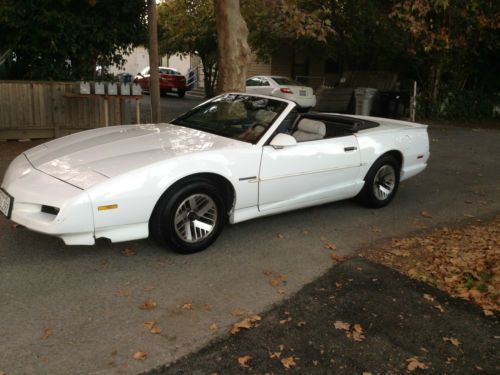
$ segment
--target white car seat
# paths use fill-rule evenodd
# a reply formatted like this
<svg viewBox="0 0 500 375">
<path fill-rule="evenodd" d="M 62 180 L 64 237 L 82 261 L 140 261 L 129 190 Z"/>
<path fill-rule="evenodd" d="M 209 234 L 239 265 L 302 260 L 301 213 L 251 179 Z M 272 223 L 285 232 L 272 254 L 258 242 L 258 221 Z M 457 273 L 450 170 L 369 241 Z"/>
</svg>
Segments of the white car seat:
<svg viewBox="0 0 500 375">
<path fill-rule="evenodd" d="M 300 120 L 297 126 L 297 130 L 291 135 L 299 142 L 318 140 L 323 139 L 326 133 L 326 127 L 324 123 L 320 121 L 305 118 Z"/>
</svg>

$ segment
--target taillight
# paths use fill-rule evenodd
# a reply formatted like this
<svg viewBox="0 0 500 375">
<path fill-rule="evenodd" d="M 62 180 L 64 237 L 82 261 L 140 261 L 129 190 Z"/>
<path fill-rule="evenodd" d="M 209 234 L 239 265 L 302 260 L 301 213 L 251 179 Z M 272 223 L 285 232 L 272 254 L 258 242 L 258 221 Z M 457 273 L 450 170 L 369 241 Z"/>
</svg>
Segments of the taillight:
<svg viewBox="0 0 500 375">
<path fill-rule="evenodd" d="M 290 90 L 292 89 L 286 88 L 280 88 L 280 91 L 283 93 L 288 94 L 292 94 L 294 93 Z"/>
</svg>

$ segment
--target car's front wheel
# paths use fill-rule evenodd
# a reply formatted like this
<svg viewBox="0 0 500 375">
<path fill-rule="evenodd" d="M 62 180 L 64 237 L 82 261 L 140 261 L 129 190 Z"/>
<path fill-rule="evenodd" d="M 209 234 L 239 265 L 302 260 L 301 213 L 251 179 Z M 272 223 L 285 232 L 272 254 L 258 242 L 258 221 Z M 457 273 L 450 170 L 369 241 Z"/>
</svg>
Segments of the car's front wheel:
<svg viewBox="0 0 500 375">
<path fill-rule="evenodd" d="M 397 192 L 399 186 L 400 172 L 400 166 L 398 161 L 391 155 L 383 155 L 371 167 L 365 178 L 365 184 L 359 195 L 361 202 L 369 207 L 378 208 L 385 206 L 392 200 Z"/>
<path fill-rule="evenodd" d="M 216 187 L 209 181 L 202 179 L 193 181 L 181 186 L 162 198 L 155 209 L 150 223 L 153 236 L 177 252 L 184 254 L 191 254 L 205 249 L 213 243 L 220 234 L 226 218 L 224 202 Z"/>
</svg>

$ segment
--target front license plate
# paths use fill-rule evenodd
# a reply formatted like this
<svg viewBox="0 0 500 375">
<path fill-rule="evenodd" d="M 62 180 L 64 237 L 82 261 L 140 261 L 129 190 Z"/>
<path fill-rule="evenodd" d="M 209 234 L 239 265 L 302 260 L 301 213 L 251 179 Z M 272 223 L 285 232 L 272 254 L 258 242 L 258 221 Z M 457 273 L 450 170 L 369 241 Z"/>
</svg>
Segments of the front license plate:
<svg viewBox="0 0 500 375">
<path fill-rule="evenodd" d="M 299 90 L 299 95 L 302 96 L 306 96 L 306 91 L 304 90 Z"/>
<path fill-rule="evenodd" d="M 12 197 L 2 189 L 0 189 L 0 212 L 8 218 L 10 218 L 12 210 L 13 202 L 13 197 Z"/>
<path fill-rule="evenodd" d="M 171 91 L 176 92 L 179 90 L 176 88 L 172 88 Z"/>
</svg>

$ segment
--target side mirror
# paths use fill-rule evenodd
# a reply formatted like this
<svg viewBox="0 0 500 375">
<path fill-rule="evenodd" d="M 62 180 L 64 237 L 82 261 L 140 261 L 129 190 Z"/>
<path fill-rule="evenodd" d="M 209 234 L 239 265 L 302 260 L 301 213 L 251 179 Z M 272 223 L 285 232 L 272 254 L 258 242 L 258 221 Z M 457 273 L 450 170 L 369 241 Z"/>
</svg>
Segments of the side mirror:
<svg viewBox="0 0 500 375">
<path fill-rule="evenodd" d="M 293 136 L 283 133 L 279 133 L 274 137 L 270 143 L 271 146 L 276 149 L 281 149 L 285 147 L 294 146 L 298 143 L 297 142 L 296 140 Z"/>
</svg>

